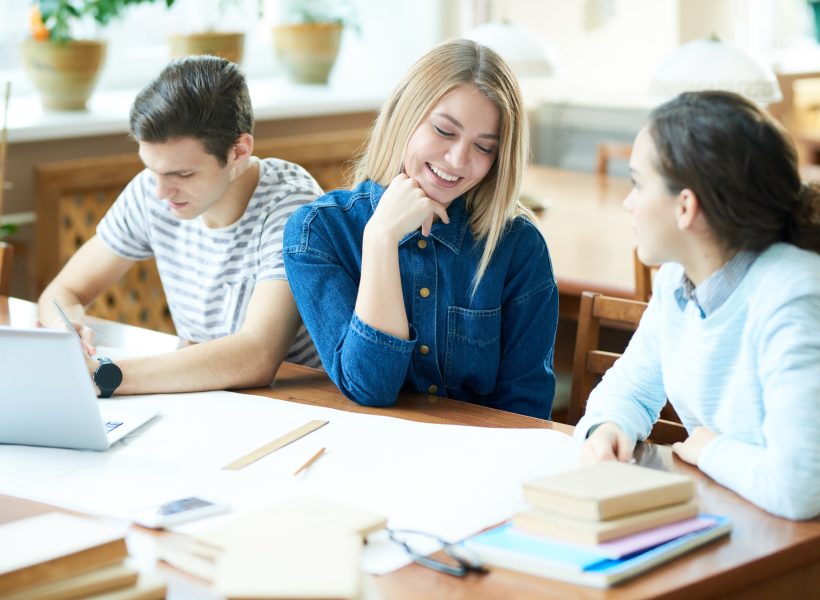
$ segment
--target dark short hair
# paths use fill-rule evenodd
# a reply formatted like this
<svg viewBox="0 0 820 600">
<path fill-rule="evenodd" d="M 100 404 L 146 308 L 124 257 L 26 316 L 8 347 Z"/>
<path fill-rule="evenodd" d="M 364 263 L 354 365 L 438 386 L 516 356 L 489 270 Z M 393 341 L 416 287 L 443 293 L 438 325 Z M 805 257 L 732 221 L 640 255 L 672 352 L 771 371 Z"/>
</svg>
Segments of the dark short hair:
<svg viewBox="0 0 820 600">
<path fill-rule="evenodd" d="M 158 77 L 141 90 L 132 105 L 129 118 L 131 136 L 139 142 L 160 143 L 184 137 L 192 137 L 201 141 L 206 151 L 217 158 L 223 166 L 226 162 L 229 150 L 243 133 L 252 134 L 254 122 L 252 107 L 245 77 L 235 63 L 213 56 L 191 56 L 172 61 L 163 70 Z"/>
<path fill-rule="evenodd" d="M 653 110 L 649 119 L 649 128 L 657 153 L 657 167 L 671 194 L 690 188 L 697 196 L 707 221 L 721 243 L 731 250 L 763 250 L 779 240 L 820 253 L 820 189 L 817 185 L 801 182 L 796 151 L 793 142 L 780 125 L 749 100 L 729 92 L 707 91 L 685 93 Z"/>
</svg>

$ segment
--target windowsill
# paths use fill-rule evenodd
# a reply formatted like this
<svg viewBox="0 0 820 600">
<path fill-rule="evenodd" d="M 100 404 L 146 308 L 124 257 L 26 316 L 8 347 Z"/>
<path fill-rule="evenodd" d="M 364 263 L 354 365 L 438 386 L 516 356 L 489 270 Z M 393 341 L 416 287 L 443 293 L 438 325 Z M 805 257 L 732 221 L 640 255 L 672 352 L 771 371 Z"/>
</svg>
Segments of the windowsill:
<svg viewBox="0 0 820 600">
<path fill-rule="evenodd" d="M 39 97 L 35 94 L 14 98 L 10 101 L 8 116 L 8 142 L 13 143 L 125 133 L 128 131 L 128 112 L 138 90 L 99 90 L 94 93 L 85 111 L 46 111 L 42 109 Z M 391 89 L 389 84 L 368 83 L 317 85 L 297 85 L 280 78 L 250 79 L 249 88 L 257 121 L 316 116 L 378 110 Z"/>
</svg>

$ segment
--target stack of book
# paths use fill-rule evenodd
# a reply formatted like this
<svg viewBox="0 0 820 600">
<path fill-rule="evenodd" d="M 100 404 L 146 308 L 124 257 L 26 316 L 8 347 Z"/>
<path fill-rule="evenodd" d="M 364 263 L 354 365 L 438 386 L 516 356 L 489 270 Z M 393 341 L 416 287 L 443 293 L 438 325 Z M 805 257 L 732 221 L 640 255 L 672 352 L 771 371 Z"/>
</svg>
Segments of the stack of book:
<svg viewBox="0 0 820 600">
<path fill-rule="evenodd" d="M 128 555 L 125 539 L 127 525 L 84 518 L 62 513 L 53 512 L 0 525 L 0 596 L 5 600 L 68 600 L 76 598 L 99 600 L 152 600 L 165 598 L 166 586 L 162 581 L 142 575 L 126 563 Z"/>
<path fill-rule="evenodd" d="M 385 527 L 387 519 L 381 514 L 316 497 L 299 497 L 259 511 L 235 517 L 185 536 L 165 536 L 158 542 L 157 553 L 160 558 L 176 567 L 212 583 L 218 595 L 234 600 L 266 598 L 270 599 L 353 600 L 363 595 L 363 581 L 361 564 L 363 540 L 369 534 Z"/>
<path fill-rule="evenodd" d="M 728 533 L 732 525 L 727 518 L 700 514 L 694 496 L 694 482 L 686 476 L 613 461 L 545 477 L 524 483 L 523 496 L 529 506 L 514 517 L 511 522 L 479 534 L 465 541 L 465 545 L 477 553 L 487 564 L 595 587 L 609 587 Z"/>
</svg>

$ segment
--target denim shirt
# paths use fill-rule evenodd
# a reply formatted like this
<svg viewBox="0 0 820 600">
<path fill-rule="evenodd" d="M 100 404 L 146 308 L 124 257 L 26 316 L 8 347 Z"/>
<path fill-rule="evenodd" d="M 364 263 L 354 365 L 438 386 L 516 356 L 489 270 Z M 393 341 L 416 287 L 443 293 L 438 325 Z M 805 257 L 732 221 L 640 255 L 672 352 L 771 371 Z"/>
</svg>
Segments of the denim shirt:
<svg viewBox="0 0 820 600">
<path fill-rule="evenodd" d="M 558 315 L 558 292 L 546 243 L 537 228 L 526 218 L 518 217 L 505 230 L 477 290 L 472 294 L 473 281 L 484 245 L 473 238 L 463 197 L 455 200 L 448 208 L 449 224 L 435 223 L 428 238 L 415 230 L 399 242 L 399 265 L 411 339 L 407 341 L 366 325 L 354 312 L 360 279 L 363 231 L 385 188 L 369 180 L 350 190 L 336 190 L 295 211 L 285 227 L 283 255 L 289 281 L 299 310 L 329 376 L 347 397 L 360 404 L 370 406 L 393 406 L 400 391 L 423 392 L 541 418 L 549 418 L 554 394 L 553 351 Z"/>
</svg>

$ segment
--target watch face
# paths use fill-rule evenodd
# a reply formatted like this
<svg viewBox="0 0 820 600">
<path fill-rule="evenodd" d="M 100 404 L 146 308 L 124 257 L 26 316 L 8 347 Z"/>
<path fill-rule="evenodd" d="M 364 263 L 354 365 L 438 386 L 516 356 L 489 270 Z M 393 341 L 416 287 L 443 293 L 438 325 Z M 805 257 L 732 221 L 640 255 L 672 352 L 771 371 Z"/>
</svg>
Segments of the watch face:
<svg viewBox="0 0 820 600">
<path fill-rule="evenodd" d="M 94 374 L 94 379 L 100 390 L 108 390 L 113 391 L 119 386 L 122 381 L 122 372 L 118 366 L 110 362 L 102 362 L 96 370 Z"/>
</svg>

